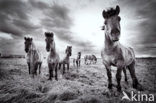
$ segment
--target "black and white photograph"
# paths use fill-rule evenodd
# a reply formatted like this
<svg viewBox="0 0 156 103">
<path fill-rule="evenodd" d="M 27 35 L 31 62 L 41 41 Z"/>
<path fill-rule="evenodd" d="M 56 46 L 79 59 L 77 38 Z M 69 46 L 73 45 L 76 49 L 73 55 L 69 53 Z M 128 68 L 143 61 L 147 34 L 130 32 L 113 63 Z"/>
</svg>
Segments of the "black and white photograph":
<svg viewBox="0 0 156 103">
<path fill-rule="evenodd" d="M 0 103 L 155 103 L 156 101 L 156 0 L 0 0 Z"/>
</svg>

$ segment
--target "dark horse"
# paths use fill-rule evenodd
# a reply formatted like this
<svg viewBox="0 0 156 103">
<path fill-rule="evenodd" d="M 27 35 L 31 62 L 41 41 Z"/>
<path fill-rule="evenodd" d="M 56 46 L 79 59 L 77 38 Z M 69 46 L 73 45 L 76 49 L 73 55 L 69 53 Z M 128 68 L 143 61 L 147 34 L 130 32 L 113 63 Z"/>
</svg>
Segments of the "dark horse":
<svg viewBox="0 0 156 103">
<path fill-rule="evenodd" d="M 124 46 L 120 44 L 119 40 L 121 28 L 120 27 L 120 22 L 121 18 L 119 17 L 120 7 L 118 6 L 117 5 L 115 9 L 112 8 L 107 11 L 103 10 L 102 14 L 104 19 L 105 19 L 105 23 L 104 21 L 105 26 L 103 26 L 103 31 L 105 28 L 105 42 L 104 47 L 102 50 L 101 54 L 103 61 L 103 63 L 107 71 L 108 81 L 108 88 L 111 89 L 112 87 L 112 82 L 111 67 L 112 65 L 117 67 L 116 80 L 117 78 L 117 87 L 118 91 L 121 91 L 121 87 L 120 83 L 121 79 L 121 75 L 122 69 L 124 72 L 126 77 L 126 70 L 124 69 L 128 68 L 132 78 L 133 82 L 133 88 L 139 89 L 142 90 L 142 88 L 140 84 L 139 85 L 138 80 L 135 73 L 135 55 L 133 49 L 129 47 L 124 47 Z"/>
<path fill-rule="evenodd" d="M 45 32 L 45 34 L 46 40 L 45 38 L 46 44 L 46 48 L 47 52 L 50 52 L 47 60 L 48 64 L 49 72 L 49 80 L 52 80 L 53 76 L 53 71 L 56 71 L 54 72 L 55 74 L 55 80 L 58 80 L 57 72 L 58 66 L 60 59 L 60 58 L 57 52 L 55 47 L 54 34 L 51 32 Z"/>
<path fill-rule="evenodd" d="M 34 78 L 34 74 L 37 75 L 37 69 L 39 69 L 39 75 L 41 71 L 40 69 L 41 69 L 42 62 L 42 58 L 40 53 L 37 49 L 34 43 L 33 42 L 33 38 L 29 37 L 24 37 L 25 41 L 24 45 L 25 43 L 25 52 L 28 54 L 26 55 L 27 61 L 29 72 L 29 74 L 32 74 Z"/>
</svg>

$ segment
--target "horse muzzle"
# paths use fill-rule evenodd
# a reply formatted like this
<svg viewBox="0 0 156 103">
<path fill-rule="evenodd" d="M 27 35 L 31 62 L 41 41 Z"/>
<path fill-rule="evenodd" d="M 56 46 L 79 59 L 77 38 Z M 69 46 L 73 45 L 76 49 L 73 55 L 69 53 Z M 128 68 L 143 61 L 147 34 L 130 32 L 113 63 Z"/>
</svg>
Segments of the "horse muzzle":
<svg viewBox="0 0 156 103">
<path fill-rule="evenodd" d="M 49 52 L 51 50 L 48 48 L 46 48 L 47 52 Z"/>
<path fill-rule="evenodd" d="M 116 38 L 112 40 L 115 42 L 120 40 L 118 39 L 120 38 Z"/>
<path fill-rule="evenodd" d="M 28 53 L 28 49 L 25 49 L 25 52 Z"/>
</svg>

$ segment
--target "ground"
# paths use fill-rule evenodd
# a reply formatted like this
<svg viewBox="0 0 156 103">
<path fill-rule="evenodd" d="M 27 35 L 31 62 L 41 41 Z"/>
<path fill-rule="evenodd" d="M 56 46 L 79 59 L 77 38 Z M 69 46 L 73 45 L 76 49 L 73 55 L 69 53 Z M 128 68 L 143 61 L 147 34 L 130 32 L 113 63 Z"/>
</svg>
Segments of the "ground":
<svg viewBox="0 0 156 103">
<path fill-rule="evenodd" d="M 108 90 L 107 85 L 107 78 L 106 71 L 103 65 L 102 64 L 101 59 L 98 59 L 98 60 L 97 64 L 93 65 L 85 65 L 82 59 L 81 63 L 81 67 L 77 69 L 77 68 L 73 66 L 71 61 L 70 71 L 65 74 L 67 75 L 62 76 L 61 72 L 59 72 L 59 80 L 57 81 L 53 80 L 51 81 L 47 80 L 48 78 L 48 69 L 47 64 L 45 59 L 44 62 L 42 66 L 42 74 L 35 77 L 34 79 L 30 77 L 29 73 L 28 75 L 28 70 L 25 59 L 14 58 L 10 59 L 6 59 L 0 58 L 0 103 L 121 103 L 119 102 L 124 103 L 131 102 L 127 100 L 121 100 L 121 99 L 123 95 L 122 93 L 117 92 L 115 85 L 112 90 Z M 136 66 L 136 74 L 140 82 L 144 88 L 144 91 L 140 93 L 153 94 L 154 94 L 156 98 L 156 59 L 152 58 L 147 58 L 149 59 L 137 59 Z M 136 92 L 137 93 L 138 91 L 132 88 L 132 83 L 130 75 L 129 76 L 129 72 L 127 69 L 128 79 L 129 83 L 128 84 L 124 81 L 124 77 L 123 73 L 121 84 L 122 86 L 122 90 L 126 92 L 128 95 L 132 91 Z M 116 68 L 113 67 L 112 70 L 113 80 L 113 84 L 116 85 L 116 77 L 115 79 Z"/>
</svg>

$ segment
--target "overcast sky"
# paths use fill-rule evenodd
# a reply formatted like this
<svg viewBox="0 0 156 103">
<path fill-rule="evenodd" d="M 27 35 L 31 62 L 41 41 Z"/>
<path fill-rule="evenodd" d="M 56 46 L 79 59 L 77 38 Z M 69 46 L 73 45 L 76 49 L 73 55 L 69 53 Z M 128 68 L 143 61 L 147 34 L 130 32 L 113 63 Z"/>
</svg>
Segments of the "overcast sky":
<svg viewBox="0 0 156 103">
<path fill-rule="evenodd" d="M 65 49 L 67 45 L 72 45 L 73 52 L 73 56 L 75 56 L 79 50 L 83 55 L 88 54 L 95 54 L 100 58 L 100 52 L 104 43 L 104 31 L 101 30 L 101 26 L 103 25 L 104 20 L 102 16 L 102 10 L 110 7 L 114 7 L 119 4 L 121 10 L 120 14 L 121 18 L 121 35 L 120 42 L 124 45 L 133 47 L 137 56 L 156 56 L 156 19 L 155 21 L 156 14 L 155 10 L 156 10 L 156 0 L 0 0 L 0 51 L 3 54 L 24 54 L 24 35 L 31 35 L 34 39 L 34 41 L 37 46 L 42 52 L 42 53 L 46 53 L 45 46 L 45 42 L 44 31 L 50 31 L 54 32 L 54 36 L 57 48 L 60 54 L 64 53 Z"/>
</svg>

